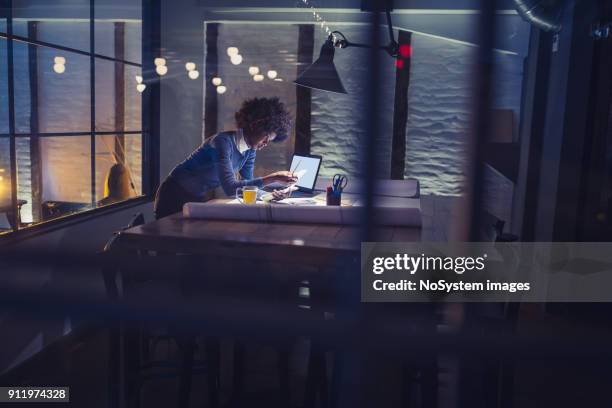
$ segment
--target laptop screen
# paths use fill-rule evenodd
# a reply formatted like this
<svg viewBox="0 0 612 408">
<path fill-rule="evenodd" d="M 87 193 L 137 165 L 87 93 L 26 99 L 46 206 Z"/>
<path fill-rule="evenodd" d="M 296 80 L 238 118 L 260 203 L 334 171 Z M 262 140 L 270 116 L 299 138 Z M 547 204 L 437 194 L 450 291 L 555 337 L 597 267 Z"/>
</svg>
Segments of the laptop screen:
<svg viewBox="0 0 612 408">
<path fill-rule="evenodd" d="M 314 157 L 294 155 L 292 161 L 290 168 L 290 171 L 294 172 L 298 177 L 298 181 L 295 186 L 307 189 L 314 189 L 319 168 L 321 161 L 321 157 Z"/>
</svg>

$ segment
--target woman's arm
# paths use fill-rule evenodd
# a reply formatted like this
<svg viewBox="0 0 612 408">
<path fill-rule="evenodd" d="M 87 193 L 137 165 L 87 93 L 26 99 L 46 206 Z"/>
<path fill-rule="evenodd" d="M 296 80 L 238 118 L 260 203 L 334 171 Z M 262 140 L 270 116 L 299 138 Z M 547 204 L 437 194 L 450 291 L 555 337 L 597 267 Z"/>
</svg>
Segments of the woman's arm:
<svg viewBox="0 0 612 408">
<path fill-rule="evenodd" d="M 216 162 L 217 173 L 222 187 L 226 195 L 233 196 L 237 188 L 249 185 L 255 185 L 259 187 L 263 187 L 263 178 L 253 178 L 254 156 L 250 158 L 240 171 L 240 173 L 245 180 L 237 180 L 233 168 L 231 158 L 233 145 L 225 138 L 217 138 L 215 141 L 215 147 L 217 152 L 218 158 Z M 250 160 L 250 170 L 248 170 L 247 165 Z M 242 172 L 246 170 L 246 174 Z"/>
</svg>

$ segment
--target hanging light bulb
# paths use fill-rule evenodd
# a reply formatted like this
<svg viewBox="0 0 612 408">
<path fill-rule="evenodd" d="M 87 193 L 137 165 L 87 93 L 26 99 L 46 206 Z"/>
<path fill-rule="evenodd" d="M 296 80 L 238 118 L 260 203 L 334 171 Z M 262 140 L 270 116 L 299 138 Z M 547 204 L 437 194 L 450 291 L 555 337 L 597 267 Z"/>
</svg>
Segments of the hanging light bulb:
<svg viewBox="0 0 612 408">
<path fill-rule="evenodd" d="M 230 57 L 234 56 L 239 54 L 239 49 L 236 47 L 228 47 L 227 50 L 227 55 Z"/>
<path fill-rule="evenodd" d="M 253 76 L 259 73 L 259 68 L 256 66 L 250 66 L 248 70 L 249 74 Z"/>
<path fill-rule="evenodd" d="M 254 81 L 259 82 L 264 80 L 264 76 L 262 74 L 258 74 L 253 76 Z"/>
<path fill-rule="evenodd" d="M 188 74 L 189 78 L 193 80 L 197 79 L 199 76 L 199 72 L 196 70 L 191 70 L 193 71 L 189 71 Z"/>
<path fill-rule="evenodd" d="M 231 56 L 231 63 L 234 65 L 238 65 L 242 62 L 243 58 L 240 54 L 236 54 L 236 55 Z"/>
<path fill-rule="evenodd" d="M 141 93 L 146 89 L 146 85 L 142 83 L 139 83 L 136 87 L 137 91 L 140 93 Z"/>
<path fill-rule="evenodd" d="M 161 58 L 161 57 L 159 58 L 155 58 L 154 61 L 155 66 L 157 67 L 161 66 L 165 66 L 166 65 L 166 61 L 165 58 Z"/>
<path fill-rule="evenodd" d="M 196 69 L 196 67 L 195 63 L 191 62 L 187 62 L 185 65 L 186 70 L 188 71 L 192 71 Z"/>
<path fill-rule="evenodd" d="M 56 64 L 65 65 L 66 61 L 66 59 L 64 57 L 60 56 L 56 56 L 54 59 L 54 63 Z"/>
<path fill-rule="evenodd" d="M 227 88 L 224 86 L 218 86 L 216 89 L 218 94 L 223 94 L 226 92 Z"/>
<path fill-rule="evenodd" d="M 215 77 L 211 79 L 213 80 L 212 81 L 213 85 L 217 86 L 221 85 L 222 81 L 223 80 L 219 77 Z"/>
<path fill-rule="evenodd" d="M 65 65 L 63 64 L 54 64 L 53 68 L 54 70 L 57 74 L 61 74 L 65 72 Z"/>
<path fill-rule="evenodd" d="M 136 74 L 135 79 L 137 83 L 138 84 L 142 84 L 143 80 L 143 77 L 139 75 L 137 75 Z"/>
<path fill-rule="evenodd" d="M 164 65 L 159 65 L 156 67 L 156 71 L 159 76 L 163 76 L 167 74 L 168 70 L 168 68 Z"/>
<path fill-rule="evenodd" d="M 267 73 L 268 78 L 273 79 L 275 79 L 276 78 L 278 74 L 277 71 L 273 70 L 269 70 Z"/>
</svg>

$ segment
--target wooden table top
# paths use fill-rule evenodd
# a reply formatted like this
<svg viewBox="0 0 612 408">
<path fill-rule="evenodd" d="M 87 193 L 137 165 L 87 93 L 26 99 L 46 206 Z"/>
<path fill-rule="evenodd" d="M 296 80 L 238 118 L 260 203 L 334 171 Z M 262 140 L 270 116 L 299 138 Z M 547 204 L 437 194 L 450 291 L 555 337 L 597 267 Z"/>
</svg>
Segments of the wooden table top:
<svg viewBox="0 0 612 408">
<path fill-rule="evenodd" d="M 186 218 L 178 214 L 123 231 L 115 245 L 132 250 L 143 249 L 182 253 L 215 255 L 303 264 L 329 264 L 331 258 L 341 255 L 358 255 L 360 250 L 359 226 L 318 224 L 277 223 L 208 220 Z M 420 228 L 381 227 L 376 230 L 376 241 L 392 241 L 399 242 L 420 241 Z"/>
</svg>

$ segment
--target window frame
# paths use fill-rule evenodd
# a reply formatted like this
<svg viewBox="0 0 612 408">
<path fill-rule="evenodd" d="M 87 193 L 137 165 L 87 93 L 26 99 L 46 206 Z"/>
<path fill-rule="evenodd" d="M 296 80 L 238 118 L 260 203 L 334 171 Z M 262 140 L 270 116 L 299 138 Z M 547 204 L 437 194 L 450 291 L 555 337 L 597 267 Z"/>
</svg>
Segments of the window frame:
<svg viewBox="0 0 612 408">
<path fill-rule="evenodd" d="M 159 79 L 155 77 L 153 59 L 160 54 L 161 37 L 160 32 L 160 0 L 142 0 L 141 5 L 142 18 L 141 43 L 141 62 L 128 61 L 95 53 L 95 0 L 89 0 L 89 34 L 90 50 L 86 51 L 13 34 L 13 0 L 2 1 L 6 14 L 1 16 L 6 22 L 6 32 L 0 32 L 0 41 L 6 41 L 7 53 L 8 110 L 9 132 L 0 134 L 0 139 L 9 141 L 10 163 L 10 188 L 12 213 L 15 218 L 11 221 L 14 226 L 12 230 L 0 234 L 0 244 L 48 232 L 103 215 L 137 206 L 152 201 L 159 182 L 159 108 L 160 102 Z M 22 133 L 16 131 L 14 65 L 13 42 L 18 42 L 81 55 L 89 57 L 90 107 L 90 130 L 79 132 L 54 132 Z M 17 138 L 39 137 L 44 138 L 63 137 L 67 136 L 90 136 L 90 161 L 91 208 L 74 214 L 70 214 L 21 228 L 17 225 L 18 215 L 16 142 Z M 101 60 L 139 67 L 147 87 L 146 91 L 142 93 L 141 126 L 139 130 L 96 131 L 96 62 Z M 141 195 L 102 207 L 96 207 L 96 137 L 109 135 L 129 136 L 140 136 L 142 149 L 141 178 Z"/>
</svg>

